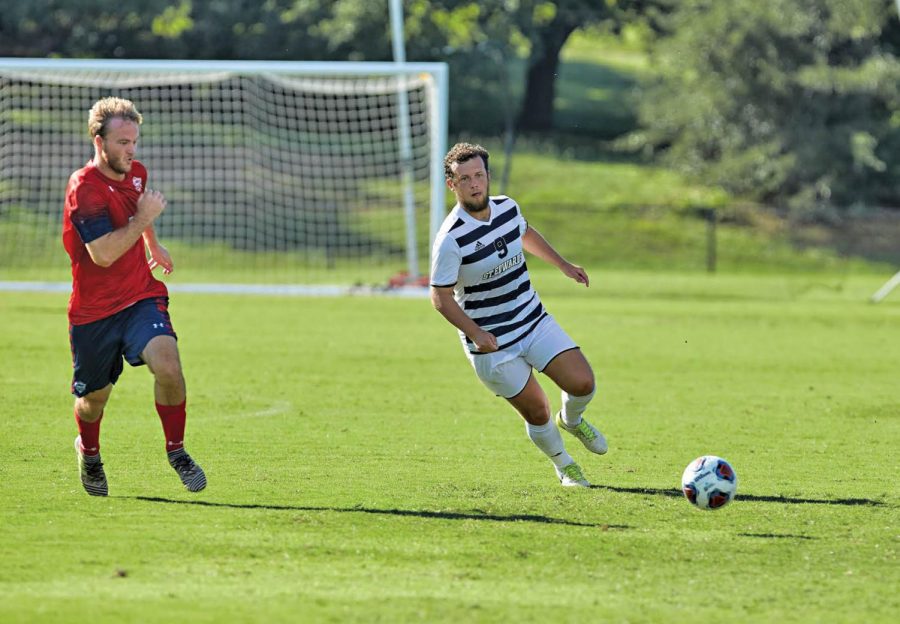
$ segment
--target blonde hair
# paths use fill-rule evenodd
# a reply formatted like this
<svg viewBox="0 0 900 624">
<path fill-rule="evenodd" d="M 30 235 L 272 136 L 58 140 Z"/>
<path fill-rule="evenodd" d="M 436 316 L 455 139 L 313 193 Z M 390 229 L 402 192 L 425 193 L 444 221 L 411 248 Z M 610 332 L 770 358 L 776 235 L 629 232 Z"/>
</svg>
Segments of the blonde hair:
<svg viewBox="0 0 900 624">
<path fill-rule="evenodd" d="M 106 132 L 108 122 L 114 118 L 120 118 L 124 120 L 131 121 L 138 125 L 142 124 L 142 116 L 130 100 L 116 97 L 106 97 L 97 101 L 89 111 L 88 128 L 89 134 L 92 139 L 97 136 L 104 137 Z"/>
</svg>

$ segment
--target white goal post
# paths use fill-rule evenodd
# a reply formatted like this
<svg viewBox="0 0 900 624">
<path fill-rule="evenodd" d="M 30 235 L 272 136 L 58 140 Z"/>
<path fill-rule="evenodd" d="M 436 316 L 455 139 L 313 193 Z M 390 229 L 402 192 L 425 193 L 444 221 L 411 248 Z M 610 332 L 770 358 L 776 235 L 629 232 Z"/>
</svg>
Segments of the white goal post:
<svg viewBox="0 0 900 624">
<path fill-rule="evenodd" d="M 869 298 L 872 303 L 878 303 L 884 299 L 889 294 L 900 284 L 900 271 L 898 271 Z M 896 0 L 896 4 L 898 12 L 898 16 L 900 16 L 900 0 Z"/>
<path fill-rule="evenodd" d="M 442 161 L 447 147 L 448 70 L 445 63 L 109 60 L 0 58 L 0 279 L 58 279 L 67 275 L 68 265 L 59 240 L 64 190 L 69 175 L 93 156 L 87 132 L 87 112 L 96 99 L 112 95 L 132 99 L 144 117 L 137 157 L 149 169 L 149 186 L 164 192 L 170 204 L 155 226 L 176 261 L 176 281 L 202 283 L 353 286 L 410 283 L 426 272 L 432 240 L 446 212 Z"/>
</svg>

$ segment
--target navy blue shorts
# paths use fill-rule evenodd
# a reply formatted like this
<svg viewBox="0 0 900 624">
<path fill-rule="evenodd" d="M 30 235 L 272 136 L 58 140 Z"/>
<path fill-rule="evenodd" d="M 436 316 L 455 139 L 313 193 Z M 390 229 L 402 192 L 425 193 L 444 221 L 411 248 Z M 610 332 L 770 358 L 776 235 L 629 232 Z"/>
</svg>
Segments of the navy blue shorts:
<svg viewBox="0 0 900 624">
<path fill-rule="evenodd" d="M 70 340 L 74 369 L 71 392 L 76 396 L 81 397 L 115 383 L 123 370 L 123 357 L 131 366 L 139 366 L 144 364 L 140 354 L 152 338 L 162 335 L 177 337 L 172 327 L 168 311 L 168 297 L 144 299 L 109 317 L 83 325 L 70 326 Z"/>
</svg>

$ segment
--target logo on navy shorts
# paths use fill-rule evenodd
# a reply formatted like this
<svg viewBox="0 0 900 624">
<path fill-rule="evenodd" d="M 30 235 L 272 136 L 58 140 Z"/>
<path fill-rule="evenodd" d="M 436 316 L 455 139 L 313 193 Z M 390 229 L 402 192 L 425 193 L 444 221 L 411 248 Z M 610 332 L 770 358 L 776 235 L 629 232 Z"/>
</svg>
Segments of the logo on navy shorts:
<svg viewBox="0 0 900 624">
<path fill-rule="evenodd" d="M 75 381 L 73 384 L 73 388 L 76 392 L 80 394 L 85 392 L 86 388 L 86 383 L 79 381 Z"/>
</svg>

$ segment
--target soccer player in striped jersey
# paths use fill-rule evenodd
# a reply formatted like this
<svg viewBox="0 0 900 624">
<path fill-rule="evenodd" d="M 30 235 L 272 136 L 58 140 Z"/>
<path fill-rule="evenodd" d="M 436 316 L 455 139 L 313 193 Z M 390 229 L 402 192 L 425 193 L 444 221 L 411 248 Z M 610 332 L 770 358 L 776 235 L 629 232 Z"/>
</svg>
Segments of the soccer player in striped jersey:
<svg viewBox="0 0 900 624">
<path fill-rule="evenodd" d="M 80 435 L 74 440 L 82 484 L 89 495 L 107 496 L 109 487 L 100 457 L 100 424 L 113 387 L 123 369 L 123 357 L 131 366 L 147 365 L 155 380 L 154 389 L 156 409 L 162 423 L 169 462 L 189 491 L 200 491 L 206 486 L 205 474 L 184 449 L 186 389 L 175 335 L 168 312 L 168 293 L 165 284 L 154 277 L 150 271 L 158 265 L 167 273 L 173 269 L 172 258 L 156 238 L 152 222 L 164 211 L 167 202 L 161 193 L 147 188 L 147 170 L 135 157 L 142 117 L 131 101 L 110 96 L 97 101 L 88 114 L 88 128 L 95 150 L 93 159 L 71 176 L 67 185 L 63 218 L 63 243 L 72 263 L 73 287 L 68 309 L 73 367 L 72 392 L 75 396 L 75 419 Z"/>
<path fill-rule="evenodd" d="M 431 303 L 459 332 L 463 348 L 483 385 L 508 401 L 525 420 L 528 437 L 551 460 L 562 486 L 590 486 L 582 471 L 567 452 L 557 425 L 580 440 L 588 450 L 601 455 L 608 451 L 604 436 L 582 416 L 596 389 L 593 371 L 579 348 L 548 313 L 531 285 L 524 254 L 525 250 L 559 268 L 566 276 L 588 287 L 590 281 L 584 269 L 563 259 L 536 230 L 527 224 L 516 201 L 504 196 L 490 197 L 489 154 L 482 146 L 460 142 L 449 151 L 444 160 L 446 183 L 458 200 L 437 234 L 432 252 Z M 552 421 L 548 398 L 533 375 L 532 368 L 549 376 L 562 391 L 562 408 Z"/>
</svg>

